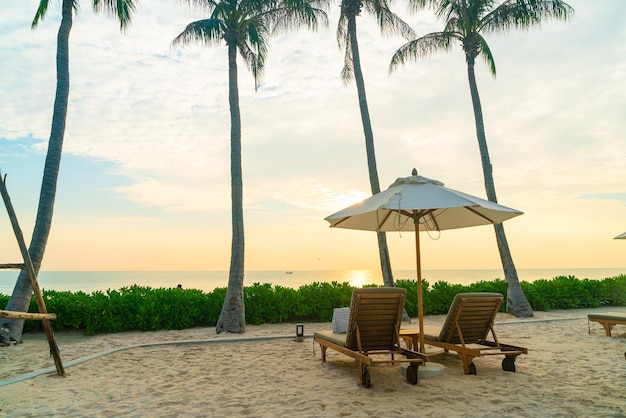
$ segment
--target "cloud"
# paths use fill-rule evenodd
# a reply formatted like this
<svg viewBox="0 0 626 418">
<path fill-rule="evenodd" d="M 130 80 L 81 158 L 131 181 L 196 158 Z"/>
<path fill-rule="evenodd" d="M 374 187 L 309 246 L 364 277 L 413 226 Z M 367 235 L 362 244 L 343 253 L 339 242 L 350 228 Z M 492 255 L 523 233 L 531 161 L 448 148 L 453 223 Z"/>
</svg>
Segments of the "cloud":
<svg viewBox="0 0 626 418">
<path fill-rule="evenodd" d="M 204 15 L 166 0 L 142 2 L 132 24 L 123 35 L 113 18 L 93 14 L 87 1 L 75 19 L 70 40 L 71 89 L 62 168 L 67 194 L 59 196 L 57 219 L 70 209 L 100 219 L 166 219 L 171 223 L 178 216 L 206 215 L 212 225 L 230 225 L 230 128 L 226 48 L 198 46 L 172 47 L 170 43 L 188 23 Z M 626 181 L 625 72 L 626 35 L 618 19 L 626 12 L 626 4 L 620 0 L 597 2 L 571 0 L 577 12 L 571 22 L 548 22 L 538 30 L 491 35 L 487 38 L 496 60 L 499 75 L 494 81 L 481 61 L 476 68 L 491 159 L 500 202 L 527 212 L 511 228 L 519 241 L 530 242 L 570 223 L 582 224 L 594 212 L 604 220 L 598 230 L 626 220 L 622 205 Z M 243 64 L 239 62 L 239 88 L 242 119 L 242 149 L 245 206 L 255 228 L 272 217 L 298 226 L 303 218 L 318 219 L 310 234 L 316 234 L 324 216 L 364 198 L 370 190 L 358 100 L 354 83 L 344 85 L 340 77 L 344 56 L 336 41 L 337 9 L 331 8 L 329 28 L 281 35 L 272 39 L 263 82 L 255 93 L 253 79 Z M 464 58 L 460 48 L 412 63 L 388 75 L 390 55 L 405 41 L 398 37 L 382 38 L 372 16 L 358 18 L 359 40 L 381 188 L 416 168 L 421 175 L 443 181 L 446 186 L 484 197 L 484 187 Z M 37 190 L 49 132 L 55 88 L 55 42 L 59 21 L 59 4 L 51 2 L 47 18 L 34 31 L 29 28 L 38 0 L 24 0 L 0 5 L 0 116 L 0 163 L 10 164 L 12 178 L 30 177 L 25 189 Z M 409 16 L 401 5 L 396 10 L 421 34 L 441 30 L 442 25 L 427 12 Z M 99 177 L 97 189 L 86 202 L 73 190 L 86 190 L 92 175 Z M 618 196 L 616 201 L 603 200 L 602 216 L 592 196 Z M 96 212 L 104 207 L 116 213 L 103 216 Z M 70 157 L 91 163 L 73 166 Z M 28 166 L 15 163 L 19 158 L 29 161 Z M 527 250 L 524 260 L 532 260 L 532 250 Z M 70 181 L 84 176 L 82 183 Z"/>
<path fill-rule="evenodd" d="M 582 198 L 586 199 L 609 200 L 618 201 L 623 203 L 626 204 L 626 192 L 622 193 L 618 193 L 596 194 L 587 194 L 582 196 Z"/>
</svg>

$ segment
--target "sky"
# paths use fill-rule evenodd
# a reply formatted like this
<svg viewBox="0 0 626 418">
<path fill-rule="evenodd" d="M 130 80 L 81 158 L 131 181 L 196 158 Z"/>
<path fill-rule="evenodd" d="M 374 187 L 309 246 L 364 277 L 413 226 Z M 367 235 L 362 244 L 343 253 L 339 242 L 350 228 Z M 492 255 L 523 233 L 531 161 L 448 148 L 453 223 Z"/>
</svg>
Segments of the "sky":
<svg viewBox="0 0 626 418">
<path fill-rule="evenodd" d="M 230 258 L 230 136 L 226 46 L 171 47 L 171 41 L 191 22 L 207 16 L 172 0 L 141 1 L 131 26 L 122 34 L 114 18 L 92 13 L 90 2 L 83 0 L 70 34 L 70 92 L 66 131 L 53 224 L 41 270 L 228 270 Z M 486 36 L 497 65 L 497 78 L 492 78 L 483 62 L 477 62 L 476 73 L 499 203 L 525 212 L 504 224 L 516 268 L 626 268 L 626 241 L 612 239 L 626 230 L 626 32 L 626 1 L 569 0 L 576 12 L 570 22 L 544 22 L 540 28 Z M 323 270 L 380 268 L 375 233 L 331 228 L 323 218 L 371 195 L 355 84 L 344 85 L 340 77 L 344 56 L 336 41 L 338 6 L 330 6 L 328 28 L 278 35 L 271 39 L 263 82 L 255 93 L 253 77 L 239 60 L 239 89 L 241 110 L 246 270 Z M 381 189 L 416 168 L 420 175 L 443 182 L 447 187 L 485 198 L 485 193 L 464 56 L 459 46 L 388 73 L 391 56 L 405 42 L 399 37 L 381 37 L 373 17 L 363 14 L 357 23 L 360 51 L 374 136 Z M 46 17 L 34 31 L 30 27 L 38 0 L 0 2 L 0 165 L 26 241 L 31 241 L 54 101 L 56 36 L 60 20 L 60 2 L 52 1 Z M 421 235 L 422 269 L 501 269 L 493 227 L 485 226 Z M 412 233 L 387 233 L 393 269 L 415 269 L 415 241 Z M 395 2 L 393 10 L 407 21 L 419 36 L 443 29 L 430 11 L 408 14 L 404 2 Z M 0 263 L 21 261 L 7 216 L 0 215 Z"/>
</svg>

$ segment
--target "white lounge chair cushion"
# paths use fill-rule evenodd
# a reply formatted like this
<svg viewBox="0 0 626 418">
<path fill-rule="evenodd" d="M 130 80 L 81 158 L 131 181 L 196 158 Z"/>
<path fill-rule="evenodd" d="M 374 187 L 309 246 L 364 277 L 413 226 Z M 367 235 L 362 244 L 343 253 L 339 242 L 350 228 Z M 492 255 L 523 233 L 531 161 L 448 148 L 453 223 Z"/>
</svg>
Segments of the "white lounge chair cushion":
<svg viewBox="0 0 626 418">
<path fill-rule="evenodd" d="M 333 333 L 338 334 L 343 334 L 347 333 L 350 309 L 349 307 L 344 307 L 342 308 L 334 308 L 333 312 L 332 325 L 332 329 Z"/>
</svg>

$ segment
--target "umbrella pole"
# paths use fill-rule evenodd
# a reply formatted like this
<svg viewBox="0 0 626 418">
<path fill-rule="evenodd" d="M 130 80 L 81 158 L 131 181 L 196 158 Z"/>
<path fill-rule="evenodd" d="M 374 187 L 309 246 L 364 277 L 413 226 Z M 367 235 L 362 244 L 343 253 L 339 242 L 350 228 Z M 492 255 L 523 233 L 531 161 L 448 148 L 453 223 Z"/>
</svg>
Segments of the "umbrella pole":
<svg viewBox="0 0 626 418">
<path fill-rule="evenodd" d="M 423 313 L 423 295 L 422 288 L 421 265 L 420 245 L 419 228 L 419 213 L 415 212 L 414 218 L 415 228 L 416 256 L 417 281 L 418 301 L 418 310 L 419 332 L 419 353 L 425 353 Z"/>
</svg>

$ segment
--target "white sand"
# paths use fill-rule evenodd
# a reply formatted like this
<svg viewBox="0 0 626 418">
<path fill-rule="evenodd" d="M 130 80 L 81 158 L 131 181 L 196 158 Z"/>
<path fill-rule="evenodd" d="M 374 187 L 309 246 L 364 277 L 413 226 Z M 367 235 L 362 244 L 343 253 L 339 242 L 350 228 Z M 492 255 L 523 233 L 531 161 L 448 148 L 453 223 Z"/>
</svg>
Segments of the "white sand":
<svg viewBox="0 0 626 418">
<path fill-rule="evenodd" d="M 613 329 L 613 337 L 606 337 L 600 324 L 592 323 L 589 335 L 586 314 L 610 309 L 538 312 L 533 320 L 521 320 L 499 313 L 495 329 L 501 342 L 525 346 L 530 354 L 517 357 L 515 374 L 501 370 L 501 356 L 475 359 L 477 376 L 464 375 L 458 355 L 426 346 L 432 361 L 445 365 L 445 373 L 441 376 L 422 378 L 416 386 L 408 384 L 401 374 L 399 365 L 377 365 L 371 368 L 372 388 L 366 389 L 358 386 L 356 361 L 329 349 L 327 363 L 321 363 L 319 346 L 314 349 L 311 337 L 295 343 L 295 324 L 250 326 L 244 335 L 216 335 L 213 328 L 139 333 L 135 332 L 87 337 L 77 333 L 56 333 L 57 340 L 68 376 L 63 378 L 50 373 L 0 387 L 0 416 L 19 417 L 60 416 L 67 417 L 106 416 L 142 417 L 151 416 L 269 417 L 286 416 L 317 417 L 415 417 L 626 417 L 626 327 L 618 325 Z M 43 334 L 26 334 L 24 344 L 0 349 L 0 384 L 37 370 L 54 367 L 54 362 L 48 355 L 47 341 Z M 221 342 L 213 343 L 155 346 L 126 349 L 73 365 L 73 361 L 112 349 L 147 343 L 207 339 Z M 223 340 L 276 335 L 290 337 L 270 340 L 227 342 Z M 330 324 L 306 324 L 305 335 L 330 328 Z M 425 324 L 442 325 L 444 316 L 428 316 Z M 626 308 L 610 308 L 624 313 Z"/>
</svg>

